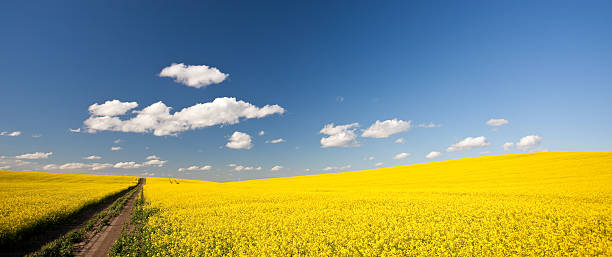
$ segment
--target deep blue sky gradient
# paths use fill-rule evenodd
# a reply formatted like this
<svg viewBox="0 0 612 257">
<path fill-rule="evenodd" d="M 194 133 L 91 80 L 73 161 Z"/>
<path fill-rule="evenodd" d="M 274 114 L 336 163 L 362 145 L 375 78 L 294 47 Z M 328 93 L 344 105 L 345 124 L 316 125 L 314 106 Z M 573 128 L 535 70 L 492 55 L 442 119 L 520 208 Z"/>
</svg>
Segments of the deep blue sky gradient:
<svg viewBox="0 0 612 257">
<path fill-rule="evenodd" d="M 430 151 L 440 151 L 466 137 L 486 136 L 492 146 L 459 153 L 445 153 L 440 160 L 476 156 L 483 151 L 499 154 L 506 153 L 500 145 L 533 134 L 543 137 L 542 146 L 552 151 L 611 151 L 612 144 L 612 1 L 606 1 L 300 1 L 155 1 L 4 1 L 0 6 L 0 131 L 21 131 L 23 135 L 16 137 L 0 136 L 0 155 L 9 156 L 35 152 L 54 152 L 49 159 L 36 161 L 41 164 L 83 162 L 82 157 L 93 154 L 103 156 L 101 162 L 142 161 L 153 153 L 169 163 L 164 167 L 133 170 L 108 170 L 106 174 L 136 174 L 153 171 L 157 175 L 215 180 L 219 181 L 318 173 L 326 166 L 352 165 L 352 170 L 373 168 L 376 161 L 391 166 L 423 162 Z M 225 96 L 234 97 L 257 105 L 278 104 L 287 110 L 286 114 L 242 121 L 238 124 L 183 132 L 178 137 L 116 132 L 69 133 L 68 128 L 83 127 L 89 105 L 115 99 L 138 102 L 141 108 L 161 100 L 176 110 Z M 384 139 L 359 138 L 361 147 L 321 149 L 319 130 L 327 123 L 344 124 L 358 122 L 363 130 L 375 121 L 393 119 L 413 120 L 413 124 L 434 122 L 443 126 L 429 129 L 418 128 Z M 231 75 L 223 83 L 199 89 L 188 87 L 157 76 L 160 70 L 174 62 L 215 67 Z M 243 131 L 253 136 L 255 146 L 250 151 L 221 148 L 234 131 Z M 264 167 L 263 171 L 236 172 L 225 166 L 230 163 Z M 213 171 L 180 173 L 177 168 L 207 164 L 214 166 Z M 495 131 L 484 124 L 489 118 L 504 118 L 511 122 Z M 401 152 L 412 153 L 408 159 L 392 160 L 392 156 Z M 110 152 L 114 139 L 121 139 L 121 151 Z M 265 140 L 283 137 L 287 143 L 265 144 Z M 275 172 L 268 170 L 275 165 L 285 166 L 283 170 Z M 397 137 L 405 137 L 406 144 L 392 143 Z M 261 129 L 267 133 L 261 137 L 256 135 Z M 31 134 L 42 134 L 41 138 L 32 138 Z M 363 160 L 374 155 L 375 161 Z"/>
</svg>

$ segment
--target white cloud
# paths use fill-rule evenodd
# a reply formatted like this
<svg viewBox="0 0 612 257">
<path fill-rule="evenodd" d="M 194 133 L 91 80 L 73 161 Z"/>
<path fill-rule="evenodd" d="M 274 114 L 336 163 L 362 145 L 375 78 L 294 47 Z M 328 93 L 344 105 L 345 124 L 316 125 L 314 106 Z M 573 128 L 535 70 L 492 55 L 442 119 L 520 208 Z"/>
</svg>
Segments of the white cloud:
<svg viewBox="0 0 612 257">
<path fill-rule="evenodd" d="M 482 155 L 486 155 L 492 153 L 489 151 L 483 151 L 479 153 Z"/>
<path fill-rule="evenodd" d="M 279 139 L 269 140 L 265 141 L 266 143 L 270 143 L 274 144 L 284 142 L 286 141 L 282 138 L 277 138 Z"/>
<path fill-rule="evenodd" d="M 374 165 L 377 167 L 384 165 L 384 163 L 383 162 L 379 162 Z"/>
<path fill-rule="evenodd" d="M 51 154 L 52 156 L 53 152 L 49 152 L 45 153 L 41 152 L 34 152 L 36 153 L 25 154 L 19 155 L 14 158 L 21 159 L 47 159 Z"/>
<path fill-rule="evenodd" d="M 347 165 L 343 166 L 330 166 L 326 167 L 323 169 L 324 171 L 339 170 L 343 170 L 350 169 L 351 167 L 351 165 Z"/>
<path fill-rule="evenodd" d="M 251 136 L 245 133 L 236 131 L 232 135 L 229 139 L 229 141 L 226 145 L 226 147 L 234 149 L 251 149 L 253 146 Z"/>
<path fill-rule="evenodd" d="M 40 134 L 34 134 L 33 133 L 32 138 L 39 138 L 43 136 Z"/>
<path fill-rule="evenodd" d="M 200 170 L 201 171 L 211 170 L 212 168 L 213 167 L 209 165 L 205 165 L 200 167 L 194 165 L 187 168 L 180 168 L 179 171 L 187 170 L 192 171 Z"/>
<path fill-rule="evenodd" d="M 309 172 L 307 171 L 311 171 L 311 169 L 307 168 L 305 168 L 304 171 Z"/>
<path fill-rule="evenodd" d="M 271 171 L 278 171 L 282 169 L 284 167 L 282 166 L 277 165 L 273 167 L 272 166 Z"/>
<path fill-rule="evenodd" d="M 93 115 L 102 116 L 111 116 L 124 115 L 128 111 L 137 107 L 138 107 L 138 103 L 134 102 L 122 102 L 116 99 L 111 101 L 107 101 L 103 104 L 95 103 L 88 108 L 89 112 Z"/>
<path fill-rule="evenodd" d="M 55 164 L 50 164 L 43 166 L 43 169 L 46 170 L 54 170 L 58 169 L 58 166 Z"/>
<path fill-rule="evenodd" d="M 7 165 L 3 166 L 0 166 L 0 170 L 6 170 L 11 168 L 11 166 Z"/>
<path fill-rule="evenodd" d="M 542 137 L 535 135 L 527 135 L 529 136 L 522 137 L 517 143 L 509 142 L 504 143 L 502 146 L 505 151 L 508 151 L 515 147 L 519 150 L 523 151 L 527 151 L 532 150 L 538 146 L 539 146 L 542 140 Z M 537 149 L 534 151 L 547 151 L 547 149 Z"/>
<path fill-rule="evenodd" d="M 143 166 L 154 166 L 163 167 L 167 161 L 163 160 L 153 159 L 142 163 Z"/>
<path fill-rule="evenodd" d="M 490 145 L 490 144 L 484 136 L 479 136 L 481 137 L 467 137 L 459 142 L 455 144 L 452 145 L 445 150 L 448 152 L 452 152 L 465 150 L 469 150 L 474 148 L 485 147 Z"/>
<path fill-rule="evenodd" d="M 144 167 L 149 166 L 155 166 L 162 167 L 168 161 L 157 160 L 159 159 L 154 159 L 141 163 L 137 163 L 133 161 L 119 162 L 114 164 L 108 163 L 90 163 L 92 164 L 76 162 L 61 164 L 50 164 L 43 166 L 43 169 L 48 170 L 93 170 L 93 171 L 112 168 L 119 169 L 135 169 Z M 94 159 L 93 157 L 88 159 Z"/>
<path fill-rule="evenodd" d="M 102 157 L 94 155 L 89 156 L 85 157 L 82 159 L 91 160 L 97 160 L 102 158 Z"/>
<path fill-rule="evenodd" d="M 221 72 L 217 68 L 204 65 L 186 65 L 182 63 L 173 63 L 169 66 L 164 68 L 159 74 L 160 77 L 166 77 L 175 78 L 175 82 L 180 83 L 186 85 L 190 87 L 199 88 L 205 87 L 212 84 L 218 84 L 224 81 L 229 75 Z"/>
<path fill-rule="evenodd" d="M 106 169 L 110 168 L 114 166 L 113 164 L 105 163 L 95 163 L 91 164 L 91 170 L 97 170 Z"/>
<path fill-rule="evenodd" d="M 507 142 L 503 144 L 503 149 L 506 151 L 508 151 L 514 147 L 514 143 L 512 142 Z"/>
<path fill-rule="evenodd" d="M 380 138 L 386 138 L 391 135 L 409 130 L 411 127 L 411 121 L 406 121 L 396 119 L 390 120 L 380 121 L 378 120 L 362 133 L 361 137 Z"/>
<path fill-rule="evenodd" d="M 321 129 L 319 133 L 326 135 L 328 136 L 321 138 L 320 142 L 322 148 L 333 147 L 344 147 L 359 146 L 359 142 L 356 141 L 357 136 L 355 132 L 356 127 L 360 126 L 356 123 L 341 125 L 336 126 L 332 123 L 329 124 L 325 125 L 323 129 Z"/>
<path fill-rule="evenodd" d="M 155 155 L 149 155 L 151 156 L 147 156 L 146 159 L 147 160 L 159 159 L 161 158 Z"/>
<path fill-rule="evenodd" d="M 74 169 L 83 170 L 96 170 L 105 169 L 113 167 L 113 165 L 112 164 L 102 163 L 96 163 L 90 164 L 75 162 L 71 163 L 66 163 L 61 165 L 53 164 L 49 164 L 44 166 L 43 169 L 46 170 L 76 170 Z"/>
<path fill-rule="evenodd" d="M 491 118 L 493 119 L 489 119 L 486 123 L 486 125 L 493 126 L 500 126 L 504 125 L 509 124 L 509 121 L 504 119 L 497 119 Z"/>
<path fill-rule="evenodd" d="M 122 149 L 121 147 L 117 146 L 113 146 L 112 148 L 111 146 L 111 151 L 118 151 Z"/>
<path fill-rule="evenodd" d="M 525 151 L 529 150 L 537 146 L 541 143 L 542 139 L 542 137 L 535 135 L 529 135 L 520 139 L 518 143 L 516 143 L 516 147 L 520 150 Z"/>
<path fill-rule="evenodd" d="M 68 132 L 77 133 L 81 132 L 81 128 L 73 129 L 69 128 L 68 130 L 70 131 Z"/>
<path fill-rule="evenodd" d="M 403 138 L 399 138 L 394 141 L 396 143 L 404 143 L 405 141 L 405 139 Z"/>
<path fill-rule="evenodd" d="M 0 132 L 0 136 L 8 136 L 13 137 L 21 135 L 21 132 L 19 131 L 9 132 L 11 133 L 4 131 L 2 132 Z"/>
<path fill-rule="evenodd" d="M 104 115 L 92 112 L 92 115 L 83 122 L 89 133 L 94 133 L 98 131 L 113 131 L 143 133 L 152 133 L 157 136 L 166 136 L 171 135 L 175 136 L 180 132 L 218 125 L 238 124 L 241 118 L 249 119 L 256 118 L 262 118 L 274 114 L 281 114 L 285 112 L 283 108 L 277 105 L 266 105 L 260 108 L 243 101 L 237 101 L 236 98 L 226 97 L 222 98 L 217 98 L 211 102 L 201 104 L 197 104 L 183 109 L 172 114 L 169 112 L 172 108 L 167 106 L 160 101 L 149 106 L 141 110 L 135 110 L 136 116 L 129 119 L 123 120 L 115 115 Z"/>
<path fill-rule="evenodd" d="M 404 152 L 403 152 L 401 153 L 400 153 L 394 156 L 393 159 L 403 159 L 408 157 L 412 155 Z"/>
<path fill-rule="evenodd" d="M 423 128 L 434 128 L 442 126 L 439 124 L 434 124 L 433 122 L 428 123 L 430 124 L 418 124 L 418 127 Z"/>
<path fill-rule="evenodd" d="M 117 139 L 113 141 L 116 145 L 117 144 L 121 142 L 121 139 Z"/>
<path fill-rule="evenodd" d="M 426 155 L 426 158 L 431 159 L 437 158 L 441 156 L 441 153 L 436 151 L 434 151 L 430 152 L 430 153 Z"/>
<path fill-rule="evenodd" d="M 89 169 L 89 165 L 82 163 L 67 163 L 58 167 L 58 169 L 62 170 L 71 169 Z"/>
<path fill-rule="evenodd" d="M 373 160 L 376 158 L 374 156 L 371 156 L 364 158 L 364 160 Z"/>
<path fill-rule="evenodd" d="M 259 136 L 263 136 L 265 133 L 262 129 L 258 134 Z"/>
<path fill-rule="evenodd" d="M 263 169 L 262 168 L 261 166 L 256 167 L 258 168 L 254 168 L 259 171 Z"/>
<path fill-rule="evenodd" d="M 128 161 L 130 162 L 119 162 L 113 165 L 114 168 L 130 169 L 139 168 L 143 166 L 142 164 L 139 164 L 133 161 Z"/>
</svg>

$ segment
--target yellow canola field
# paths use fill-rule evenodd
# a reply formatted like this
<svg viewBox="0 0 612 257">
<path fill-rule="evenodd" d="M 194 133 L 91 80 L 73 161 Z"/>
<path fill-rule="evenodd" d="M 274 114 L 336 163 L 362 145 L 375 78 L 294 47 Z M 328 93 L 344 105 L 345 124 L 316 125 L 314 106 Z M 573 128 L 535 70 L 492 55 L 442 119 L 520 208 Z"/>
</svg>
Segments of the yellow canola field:
<svg viewBox="0 0 612 257">
<path fill-rule="evenodd" d="M 38 225 L 56 222 L 89 204 L 95 203 L 106 197 L 119 192 L 131 186 L 136 185 L 138 181 L 137 177 L 69 174 L 13 171 L 0 171 L 0 244 L 9 240 L 15 240 L 17 235 Z"/>
<path fill-rule="evenodd" d="M 143 194 L 148 204 L 145 208 L 156 210 L 145 225 L 142 246 L 148 256 L 435 256 L 612 256 L 612 152 L 556 152 L 504 155 L 463 159 L 355 172 L 224 183 L 148 178 Z"/>
</svg>

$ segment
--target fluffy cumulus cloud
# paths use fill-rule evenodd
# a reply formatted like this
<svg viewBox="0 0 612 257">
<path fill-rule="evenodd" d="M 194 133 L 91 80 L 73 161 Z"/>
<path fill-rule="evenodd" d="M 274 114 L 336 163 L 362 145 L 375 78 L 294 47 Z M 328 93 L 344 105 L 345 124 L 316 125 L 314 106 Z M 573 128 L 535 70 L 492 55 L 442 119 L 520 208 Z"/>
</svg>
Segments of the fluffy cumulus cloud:
<svg viewBox="0 0 612 257">
<path fill-rule="evenodd" d="M 328 166 L 322 169 L 325 171 L 331 171 L 346 170 L 351 168 L 351 165 L 347 165 L 343 166 Z"/>
<path fill-rule="evenodd" d="M 401 153 L 400 153 L 394 156 L 393 159 L 403 159 L 408 157 L 412 155 L 411 154 L 403 152 Z"/>
<path fill-rule="evenodd" d="M 246 102 L 230 97 L 222 97 L 209 102 L 194 105 L 173 113 L 170 112 L 172 108 L 167 106 L 160 101 L 142 109 L 131 111 L 136 115 L 128 119 L 123 119 L 117 117 L 126 113 L 108 111 L 104 112 L 100 112 L 98 107 L 93 112 L 90 105 L 90 110 L 91 116 L 83 122 L 89 133 L 94 133 L 98 131 L 113 131 L 143 133 L 152 133 L 157 136 L 166 136 L 170 135 L 175 136 L 180 132 L 218 125 L 225 125 L 236 124 L 242 119 L 262 118 L 271 115 L 284 113 L 285 111 L 281 106 L 275 105 L 266 105 L 262 107 L 258 107 Z M 93 104 L 97 106 L 102 105 Z"/>
<path fill-rule="evenodd" d="M 406 121 L 395 119 L 390 120 L 380 121 L 378 120 L 362 133 L 361 137 L 380 138 L 386 138 L 391 135 L 409 130 L 411 127 L 411 121 Z"/>
<path fill-rule="evenodd" d="M 278 171 L 284 168 L 283 166 L 277 165 L 273 167 L 272 166 L 271 171 Z"/>
<path fill-rule="evenodd" d="M 236 149 L 251 149 L 253 146 L 251 136 L 245 133 L 236 131 L 232 135 L 229 139 L 229 141 L 226 145 L 227 148 Z"/>
<path fill-rule="evenodd" d="M 277 139 L 264 141 L 267 143 L 271 143 L 273 144 L 285 142 L 285 140 L 283 138 L 279 138 Z"/>
<path fill-rule="evenodd" d="M 405 139 L 403 138 L 399 138 L 394 141 L 396 143 L 404 143 L 405 141 Z"/>
<path fill-rule="evenodd" d="M 263 130 L 258 133 L 259 136 L 263 136 L 265 133 Z"/>
<path fill-rule="evenodd" d="M 94 155 L 89 156 L 85 157 L 82 159 L 91 160 L 97 160 L 102 158 L 102 157 Z"/>
<path fill-rule="evenodd" d="M 81 128 L 74 129 L 70 128 L 68 130 L 70 131 L 68 132 L 77 133 L 81 132 Z"/>
<path fill-rule="evenodd" d="M 52 152 L 46 152 L 48 153 L 40 152 L 34 152 L 36 153 L 25 154 L 19 155 L 14 158 L 21 159 L 46 159 L 54 153 Z"/>
<path fill-rule="evenodd" d="M 8 131 L 2 131 L 1 133 L 0 131 L 0 136 L 6 136 L 13 137 L 18 136 L 22 134 L 20 131 L 6 132 Z"/>
<path fill-rule="evenodd" d="M 537 147 L 539 146 L 542 141 L 542 137 L 535 135 L 530 135 L 523 137 L 517 142 L 516 143 L 512 142 L 507 142 L 502 145 L 503 149 L 506 151 L 508 151 L 515 147 L 519 150 L 524 151 L 528 151 L 533 150 Z M 543 149 L 538 149 L 541 150 L 545 150 Z"/>
<path fill-rule="evenodd" d="M 374 165 L 377 167 L 379 167 L 385 164 L 383 162 L 379 162 Z"/>
<path fill-rule="evenodd" d="M 130 110 L 135 108 L 139 105 L 135 102 L 122 102 L 118 100 L 113 100 L 111 101 L 107 101 L 103 104 L 95 103 L 88 108 L 89 112 L 93 115 L 102 116 L 114 116 L 127 114 L 126 113 Z"/>
<path fill-rule="evenodd" d="M 504 119 L 497 119 L 491 118 L 493 119 L 489 119 L 486 123 L 486 125 L 493 126 L 500 126 L 504 125 L 509 124 L 509 121 Z"/>
<path fill-rule="evenodd" d="M 450 146 L 445 150 L 448 152 L 453 152 L 458 151 L 469 150 L 474 148 L 485 147 L 490 145 L 490 144 L 484 136 L 479 136 L 481 137 L 467 137 L 464 139 Z"/>
<path fill-rule="evenodd" d="M 113 146 L 112 148 L 111 146 L 111 151 L 118 151 L 122 149 L 121 147 L 117 146 Z"/>
<path fill-rule="evenodd" d="M 220 70 L 214 67 L 210 67 L 205 65 L 186 65 L 182 63 L 172 63 L 170 66 L 163 68 L 159 75 L 161 77 L 167 77 L 174 78 L 177 83 L 180 83 L 190 87 L 199 88 L 205 87 L 212 84 L 218 84 L 224 81 L 229 75 L 221 72 Z"/>
<path fill-rule="evenodd" d="M 522 138 L 515 144 L 518 150 L 527 151 L 539 146 L 542 140 L 542 137 L 535 135 L 529 135 Z"/>
<path fill-rule="evenodd" d="M 332 123 L 325 125 L 323 129 L 318 133 L 323 134 L 328 136 L 321 138 L 320 142 L 322 148 L 333 147 L 346 147 L 359 146 L 359 143 L 356 141 L 357 135 L 355 131 L 359 124 L 355 123 L 343 125 L 337 125 L 337 126 Z"/>
<path fill-rule="evenodd" d="M 434 151 L 430 152 L 430 153 L 426 155 L 426 158 L 431 159 L 437 158 L 441 156 L 441 153 L 436 151 Z"/>
<path fill-rule="evenodd" d="M 147 156 L 146 159 L 147 160 L 157 160 L 161 158 L 155 155 L 149 155 L 151 156 Z"/>
</svg>

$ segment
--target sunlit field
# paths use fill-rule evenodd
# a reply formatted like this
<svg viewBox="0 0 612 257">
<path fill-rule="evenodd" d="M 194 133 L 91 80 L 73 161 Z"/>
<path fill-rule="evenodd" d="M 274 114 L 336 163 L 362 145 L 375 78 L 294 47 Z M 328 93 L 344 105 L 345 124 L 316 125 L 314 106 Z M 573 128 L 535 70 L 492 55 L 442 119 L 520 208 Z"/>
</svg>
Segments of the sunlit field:
<svg viewBox="0 0 612 257">
<path fill-rule="evenodd" d="M 346 173 L 222 183 L 154 178 L 149 178 L 144 188 L 145 210 L 154 211 L 145 226 L 140 247 L 147 256 L 290 256 L 411 256 L 452 255 L 471 256 L 612 255 L 612 153 L 584 152 L 516 154 L 473 158 Z"/>
<path fill-rule="evenodd" d="M 11 171 L 0 171 L 0 244 L 13 240 L 18 240 L 22 232 L 34 229 L 38 226 L 42 226 L 58 222 L 77 211 L 90 204 L 96 203 L 106 197 L 119 192 L 137 184 L 138 178 L 134 177 L 114 176 L 86 175 Z"/>
</svg>

